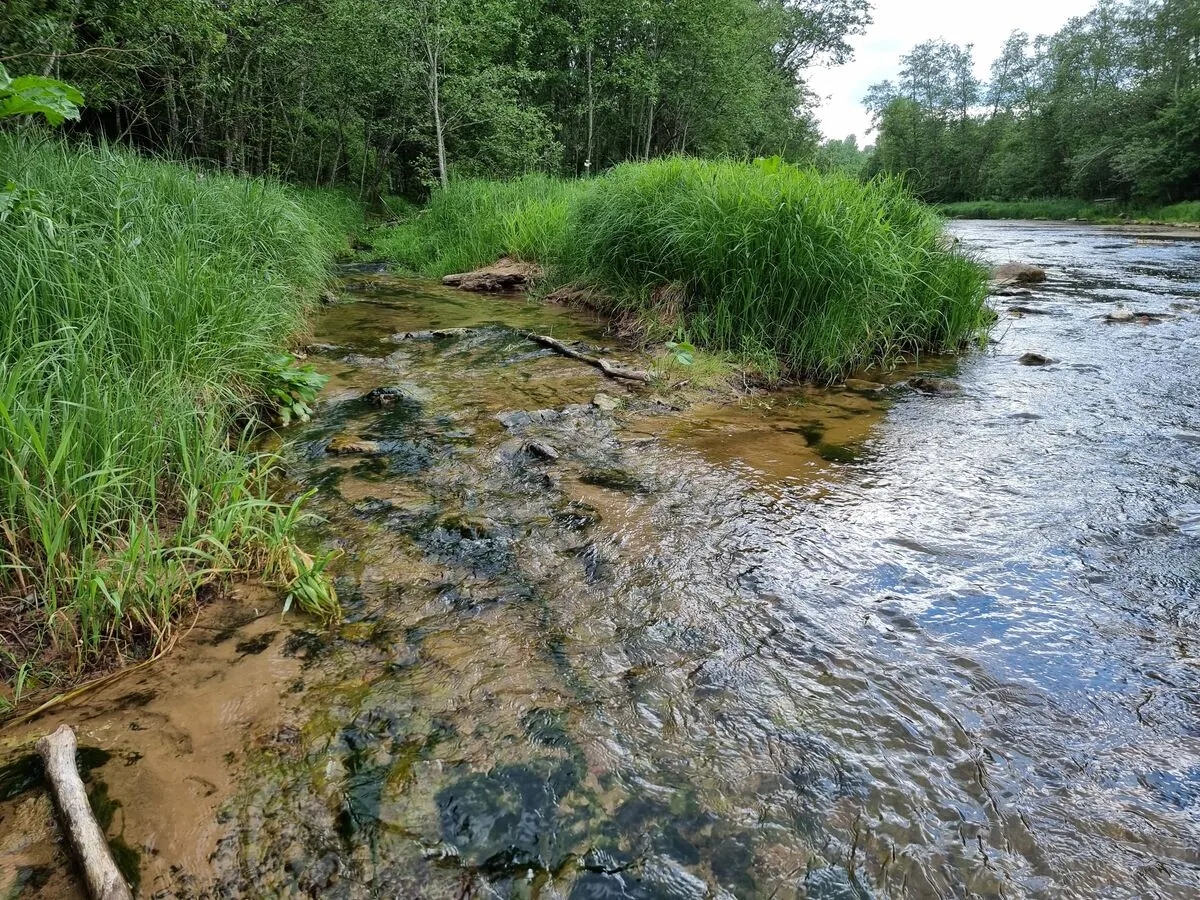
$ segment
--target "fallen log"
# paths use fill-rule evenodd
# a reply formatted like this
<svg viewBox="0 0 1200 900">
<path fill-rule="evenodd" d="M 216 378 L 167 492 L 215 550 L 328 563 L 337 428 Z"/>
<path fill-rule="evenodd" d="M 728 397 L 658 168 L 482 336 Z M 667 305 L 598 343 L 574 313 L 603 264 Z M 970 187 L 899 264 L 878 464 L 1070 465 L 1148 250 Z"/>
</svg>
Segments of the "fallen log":
<svg viewBox="0 0 1200 900">
<path fill-rule="evenodd" d="M 54 732 L 41 738 L 35 746 L 43 761 L 45 774 L 60 818 L 60 824 L 83 874 L 89 896 L 94 900 L 132 900 L 132 895 L 112 856 L 103 832 L 94 816 L 76 766 L 77 743 L 73 730 L 64 723 Z"/>
<path fill-rule="evenodd" d="M 652 379 L 648 372 L 632 369 L 613 363 L 602 357 L 592 356 L 572 348 L 557 339 L 547 336 L 528 332 L 524 335 L 530 340 L 569 358 L 588 364 L 601 370 L 606 376 L 616 379 L 621 379 L 649 383 Z"/>
</svg>

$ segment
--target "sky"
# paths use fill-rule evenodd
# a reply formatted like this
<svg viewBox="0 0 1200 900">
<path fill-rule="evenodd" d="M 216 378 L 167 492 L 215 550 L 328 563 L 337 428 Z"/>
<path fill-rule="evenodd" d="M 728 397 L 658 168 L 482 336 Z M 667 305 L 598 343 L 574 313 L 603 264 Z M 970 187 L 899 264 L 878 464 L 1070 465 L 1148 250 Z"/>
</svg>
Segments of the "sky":
<svg viewBox="0 0 1200 900">
<path fill-rule="evenodd" d="M 825 137 L 840 139 L 856 133 L 861 147 L 874 139 L 866 134 L 871 121 L 860 103 L 870 84 L 887 79 L 896 80 L 900 66 L 899 57 L 924 40 L 938 37 L 957 44 L 973 43 L 977 76 L 985 79 L 1007 36 L 1016 28 L 1034 35 L 1055 32 L 1072 17 L 1084 14 L 1095 6 L 1095 0 L 898 0 L 874 0 L 873 23 L 864 34 L 851 39 L 855 51 L 853 60 L 844 66 L 809 70 L 808 83 L 822 101 L 816 113 Z"/>
</svg>

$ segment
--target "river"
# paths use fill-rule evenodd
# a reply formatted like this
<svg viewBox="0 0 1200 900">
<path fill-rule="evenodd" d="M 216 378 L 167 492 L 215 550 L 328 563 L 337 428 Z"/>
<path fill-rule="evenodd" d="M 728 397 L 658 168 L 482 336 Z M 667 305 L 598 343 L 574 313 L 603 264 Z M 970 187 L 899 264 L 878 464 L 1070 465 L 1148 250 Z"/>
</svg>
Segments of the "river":
<svg viewBox="0 0 1200 900">
<path fill-rule="evenodd" d="M 873 376 L 890 385 L 881 395 L 801 388 L 679 410 L 523 340 L 516 328 L 604 344 L 603 323 L 558 307 L 467 295 L 384 275 L 351 274 L 346 288 L 358 301 L 330 308 L 315 325 L 313 362 L 331 377 L 315 420 L 283 433 L 286 491 L 316 490 L 312 544 L 343 554 L 334 565 L 348 620 L 332 637 L 292 617 L 263 616 L 204 645 L 234 647 L 143 681 L 180 685 L 139 700 L 134 684 L 115 692 L 84 735 L 139 758 L 97 769 L 134 821 L 128 833 L 154 886 L 175 896 L 490 897 L 653 900 L 657 898 L 1197 897 L 1200 889 L 1200 242 L 1159 230 L 1044 223 L 953 222 L 952 232 L 988 261 L 1033 261 L 1050 275 L 1027 295 L 992 298 L 1000 317 L 986 348 Z M 151 765 L 124 722 L 157 715 L 180 728 L 225 730 L 208 756 L 202 823 L 171 837 L 147 823 L 157 804 L 189 802 L 164 787 L 136 812 L 140 766 Z M 915 373 L 952 377 L 960 392 L 932 397 L 904 386 Z M 389 341 L 389 334 L 455 326 L 474 330 L 427 340 Z M 374 441 L 368 453 L 331 453 L 331 440 Z M 181 839 L 199 845 L 179 868 L 168 857 Z M 1121 308 L 1155 316 L 1111 323 L 1104 317 Z M 190 738 L 172 766 L 203 757 Z M 380 386 L 396 387 L 381 407 L 363 395 Z M 1051 358 L 1048 365 L 1020 365 L 1028 351 Z"/>
</svg>

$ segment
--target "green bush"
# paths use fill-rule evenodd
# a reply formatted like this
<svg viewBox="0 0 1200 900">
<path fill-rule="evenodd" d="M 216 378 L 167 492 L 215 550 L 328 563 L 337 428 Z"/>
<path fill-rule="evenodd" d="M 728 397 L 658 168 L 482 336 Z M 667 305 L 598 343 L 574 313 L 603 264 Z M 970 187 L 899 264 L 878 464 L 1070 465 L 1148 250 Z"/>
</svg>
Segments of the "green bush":
<svg viewBox="0 0 1200 900">
<path fill-rule="evenodd" d="M 264 500 L 269 460 L 249 452 L 230 427 L 253 416 L 266 393 L 280 378 L 277 350 L 300 327 L 356 214 L 349 202 L 337 196 L 295 192 L 274 184 L 202 173 L 104 148 L 75 150 L 62 143 L 0 134 L 0 170 L 10 185 L 0 206 L 0 606 L 14 624 L 0 639 L 0 674 L 16 691 L 84 671 L 103 654 L 144 653 L 163 643 L 173 618 L 202 582 L 237 569 L 286 573 L 293 548 L 282 524 L 296 515 Z"/>
</svg>

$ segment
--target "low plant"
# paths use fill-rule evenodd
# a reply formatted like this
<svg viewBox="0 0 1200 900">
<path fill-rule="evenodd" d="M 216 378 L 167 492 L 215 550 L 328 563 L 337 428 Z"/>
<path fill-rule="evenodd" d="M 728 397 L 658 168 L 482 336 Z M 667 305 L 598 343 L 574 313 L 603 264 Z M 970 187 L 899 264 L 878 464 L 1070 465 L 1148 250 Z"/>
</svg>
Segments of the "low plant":
<svg viewBox="0 0 1200 900">
<path fill-rule="evenodd" d="M 268 356 L 262 389 L 279 424 L 286 426 L 294 421 L 305 422 L 311 418 L 313 404 L 319 392 L 329 378 L 319 373 L 310 365 L 297 365 L 296 358 L 286 352 Z"/>
</svg>

